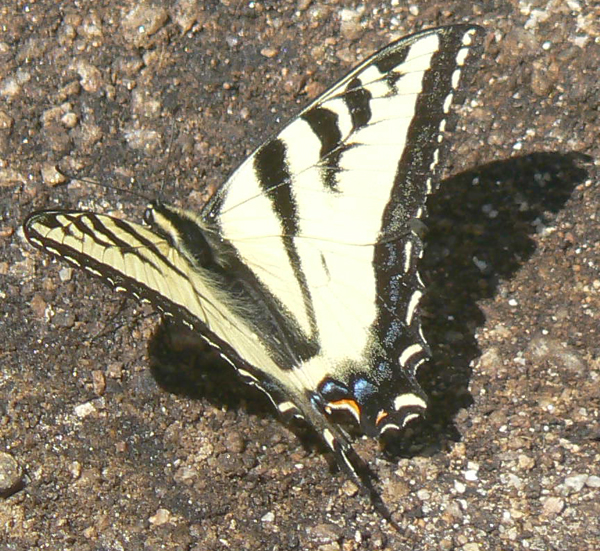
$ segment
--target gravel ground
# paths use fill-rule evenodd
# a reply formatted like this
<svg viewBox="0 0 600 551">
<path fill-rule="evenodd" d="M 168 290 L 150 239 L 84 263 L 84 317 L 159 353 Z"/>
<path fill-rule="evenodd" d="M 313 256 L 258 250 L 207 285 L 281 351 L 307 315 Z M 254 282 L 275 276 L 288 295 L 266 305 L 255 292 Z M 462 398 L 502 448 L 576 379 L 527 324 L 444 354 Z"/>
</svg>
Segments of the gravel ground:
<svg viewBox="0 0 600 551">
<path fill-rule="evenodd" d="M 67 2 L 13 0 L 0 5 L 0 291 L 4 306 L 0 322 L 0 549 L 5 550 L 346 550 L 595 550 L 600 548 L 600 247 L 598 163 L 600 126 L 600 10 L 582 1 L 520 2 L 406 2 L 185 0 L 142 3 L 111 0 Z M 83 207 L 140 219 L 148 196 L 195 208 L 274 128 L 360 60 L 391 40 L 421 28 L 456 22 L 481 23 L 487 30 L 483 59 L 460 110 L 441 190 L 429 202 L 427 249 L 422 272 L 429 285 L 424 326 L 435 355 L 422 380 L 432 399 L 431 415 L 400 446 L 393 442 L 384 451 L 375 440 L 356 439 L 356 446 L 378 477 L 377 485 L 402 532 L 393 532 L 345 477 L 331 468 L 329 457 L 310 434 L 295 435 L 277 421 L 265 399 L 236 382 L 233 373 L 210 356 L 190 362 L 189 351 L 199 352 L 187 334 L 173 336 L 150 311 L 108 292 L 101 284 L 33 250 L 24 242 L 20 224 L 29 211 L 48 206 Z M 67 180 L 56 168 L 106 185 Z"/>
</svg>

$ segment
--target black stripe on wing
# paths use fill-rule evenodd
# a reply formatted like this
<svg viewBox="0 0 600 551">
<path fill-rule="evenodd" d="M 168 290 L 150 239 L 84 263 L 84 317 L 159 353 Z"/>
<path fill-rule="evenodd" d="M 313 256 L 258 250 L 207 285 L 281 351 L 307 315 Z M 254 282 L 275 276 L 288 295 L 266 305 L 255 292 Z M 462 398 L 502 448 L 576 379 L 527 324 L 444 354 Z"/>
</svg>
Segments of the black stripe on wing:
<svg viewBox="0 0 600 551">
<path fill-rule="evenodd" d="M 156 243 L 152 242 L 136 231 L 135 227 L 121 220 L 107 217 L 117 228 L 129 236 L 129 240 L 125 240 L 110 229 L 93 213 L 74 211 L 41 211 L 29 215 L 23 224 L 25 235 L 34 246 L 89 272 L 117 290 L 126 292 L 139 300 L 146 299 L 166 314 L 174 317 L 178 314 L 190 325 L 197 325 L 200 320 L 192 316 L 178 305 L 127 272 L 114 267 L 101 258 L 97 258 L 84 250 L 97 246 L 105 253 L 112 248 L 117 250 L 124 264 L 126 254 L 134 257 L 128 262 L 138 262 L 142 268 L 147 268 L 157 273 L 168 270 L 189 281 L 188 276 L 175 265 L 161 252 Z M 75 240 L 81 244 L 80 250 L 64 241 Z M 82 238 L 89 241 L 85 248 Z M 72 228 L 78 230 L 80 234 L 75 233 Z M 149 254 L 143 255 L 144 248 Z M 48 238 L 49 233 L 55 234 Z M 159 262 L 165 264 L 160 267 Z"/>
<path fill-rule="evenodd" d="M 72 231 L 71 227 L 76 228 L 86 239 L 105 250 L 113 248 L 118 249 L 121 256 L 132 255 L 141 263 L 158 272 L 162 269 L 151 257 L 161 262 L 180 277 L 188 276 L 169 260 L 154 243 L 138 232 L 131 224 L 116 218 L 110 218 L 111 224 L 130 238 L 126 241 L 102 222 L 100 218 L 93 213 L 77 211 L 41 211 L 32 214 L 25 220 L 24 225 L 25 234 L 28 240 L 40 248 L 47 250 L 57 249 L 60 257 L 64 257 L 85 264 L 88 258 L 109 270 L 110 266 L 97 259 L 64 243 L 65 239 L 73 239 L 81 242 L 82 249 L 84 245 L 81 237 Z M 62 240 L 57 237 L 49 238 L 40 230 L 44 228 L 62 235 Z M 151 255 L 142 255 L 141 250 L 147 250 Z M 36 241 L 42 242 L 40 247 Z"/>
<path fill-rule="evenodd" d="M 367 125 L 371 117 L 371 112 L 370 101 L 372 97 L 371 93 L 363 87 L 362 82 L 357 78 L 353 78 L 346 88 L 346 92 L 343 97 L 352 119 L 353 131 Z"/>
<path fill-rule="evenodd" d="M 450 110 L 450 104 L 455 102 L 457 95 L 473 68 L 473 59 L 478 56 L 480 37 L 483 32 L 481 28 L 469 26 L 457 26 L 439 31 L 440 46 L 432 57 L 429 68 L 424 74 L 422 88 L 427 92 L 419 94 L 415 108 L 415 113 L 407 133 L 406 145 L 398 162 L 392 198 L 386 210 L 383 227 L 396 225 L 401 221 L 406 224 L 406 213 L 415 212 L 424 205 L 427 195 L 434 191 L 438 184 L 438 175 L 442 167 L 442 160 L 446 147 L 442 132 L 450 129 L 455 118 Z M 467 57 L 458 61 L 459 54 L 463 49 Z M 470 44 L 465 43 L 466 36 L 470 36 Z"/>
<path fill-rule="evenodd" d="M 276 213 L 287 236 L 295 236 L 298 232 L 298 208 L 291 189 L 292 176 L 289 172 L 286 156 L 286 146 L 280 139 L 274 139 L 263 146 L 257 153 L 254 159 L 254 166 L 257 176 L 262 188 L 273 204 Z"/>
<path fill-rule="evenodd" d="M 316 355 L 319 351 L 318 336 L 318 329 L 314 312 L 308 284 L 294 240 L 299 231 L 298 208 L 292 189 L 291 183 L 292 179 L 286 158 L 287 149 L 285 144 L 279 139 L 274 139 L 264 145 L 256 154 L 254 158 L 254 168 L 262 188 L 269 199 L 283 230 L 281 238 L 285 248 L 287 256 L 302 293 L 304 307 L 310 321 L 311 335 L 307 335 L 303 346 L 297 349 L 298 359 L 304 361 Z"/>
<path fill-rule="evenodd" d="M 343 155 L 353 147 L 342 134 L 338 124 L 339 115 L 333 111 L 323 107 L 318 106 L 303 113 L 300 118 L 306 121 L 320 141 L 321 145 L 319 166 L 323 185 L 331 191 L 338 191 L 337 176 L 340 171 L 340 161 Z M 359 78 L 354 78 L 348 84 L 342 97 L 352 121 L 352 133 L 369 124 L 372 115 L 370 103 L 372 95 L 363 85 Z"/>
</svg>

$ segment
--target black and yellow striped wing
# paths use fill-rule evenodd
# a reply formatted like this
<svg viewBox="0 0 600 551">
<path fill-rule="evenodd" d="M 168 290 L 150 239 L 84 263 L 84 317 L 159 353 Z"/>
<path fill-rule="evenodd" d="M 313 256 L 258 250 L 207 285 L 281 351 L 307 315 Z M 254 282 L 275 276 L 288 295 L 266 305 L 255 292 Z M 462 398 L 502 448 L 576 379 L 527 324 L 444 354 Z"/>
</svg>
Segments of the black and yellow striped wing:
<svg viewBox="0 0 600 551">
<path fill-rule="evenodd" d="M 166 315 L 177 317 L 221 351 L 247 382 L 264 390 L 282 414 L 307 419 L 336 454 L 342 467 L 363 487 L 369 488 L 343 430 L 331 418 L 335 411 L 346 411 L 371 437 L 403 427 L 426 409 L 426 400 L 415 378 L 418 367 L 429 357 L 418 314 L 423 287 L 416 268 L 423 247 L 413 225 L 424 213 L 427 195 L 435 189 L 443 138 L 453 99 L 476 53 L 482 30 L 476 26 L 456 25 L 421 32 L 393 43 L 362 63 L 289 122 L 280 133 L 257 149 L 216 193 L 200 214 L 155 203 L 146 210 L 146 226 L 91 212 L 47 211 L 32 214 L 25 222 L 25 233 L 31 244 L 56 255 L 142 300 L 151 302 Z"/>
</svg>

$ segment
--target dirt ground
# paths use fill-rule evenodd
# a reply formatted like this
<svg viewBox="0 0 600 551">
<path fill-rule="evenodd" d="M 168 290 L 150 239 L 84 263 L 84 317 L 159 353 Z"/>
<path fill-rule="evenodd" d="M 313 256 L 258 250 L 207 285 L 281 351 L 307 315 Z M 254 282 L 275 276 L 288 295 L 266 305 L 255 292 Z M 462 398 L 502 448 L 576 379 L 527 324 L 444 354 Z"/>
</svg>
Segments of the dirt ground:
<svg viewBox="0 0 600 551">
<path fill-rule="evenodd" d="M 600 192 L 598 157 L 600 153 L 600 10 L 582 1 L 518 2 L 279 1 L 195 0 L 140 2 L 110 0 L 69 2 L 13 0 L 0 5 L 0 291 L 3 303 L 0 333 L 0 550 L 9 550 L 393 550 L 529 550 L 592 551 L 600 548 Z M 393 39 L 425 27 L 458 22 L 478 23 L 487 29 L 482 62 L 471 83 L 453 135 L 441 189 L 429 202 L 427 249 L 421 272 L 428 285 L 424 326 L 434 356 L 422 379 L 431 399 L 431 413 L 401 445 L 357 438 L 356 447 L 378 477 L 377 487 L 402 531 L 392 531 L 344 476 L 331 467 L 331 459 L 311 434 L 296 435 L 281 424 L 263 397 L 238 383 L 232 371 L 206 355 L 190 361 L 187 335 L 175 339 L 150 310 L 122 300 L 99 283 L 32 249 L 24 240 L 20 223 L 32 210 L 60 206 L 92 209 L 140 221 L 147 198 L 157 197 L 188 208 L 198 207 L 241 161 L 282 122 L 361 59 Z M 66 179 L 55 167 L 109 186 Z"/>
</svg>

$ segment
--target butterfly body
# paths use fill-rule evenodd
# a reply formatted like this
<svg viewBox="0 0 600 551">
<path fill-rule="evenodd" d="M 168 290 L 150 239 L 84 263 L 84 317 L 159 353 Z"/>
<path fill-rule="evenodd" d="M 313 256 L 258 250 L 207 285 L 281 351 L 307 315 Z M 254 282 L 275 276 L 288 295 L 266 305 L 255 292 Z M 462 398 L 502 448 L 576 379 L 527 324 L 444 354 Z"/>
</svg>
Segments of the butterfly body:
<svg viewBox="0 0 600 551">
<path fill-rule="evenodd" d="M 218 190 L 199 214 L 155 202 L 147 208 L 144 225 L 84 211 L 42 211 L 30 215 L 23 226 L 30 243 L 98 276 L 114 288 L 151 303 L 169 317 L 175 317 L 200 334 L 232 364 L 244 381 L 264 391 L 284 418 L 300 417 L 309 423 L 335 453 L 342 468 L 363 487 L 370 488 L 344 430 L 333 418 L 343 411 L 370 437 L 401 429 L 427 409 L 426 398 L 416 379 L 417 369 L 430 355 L 419 321 L 419 301 L 425 289 L 416 268 L 423 248 L 415 223 L 424 213 L 426 196 L 435 189 L 441 143 L 452 99 L 458 88 L 463 70 L 474 56 L 482 30 L 476 26 L 458 25 L 421 32 L 393 43 L 365 61 L 290 121 L 279 134 L 258 148 Z"/>
</svg>

